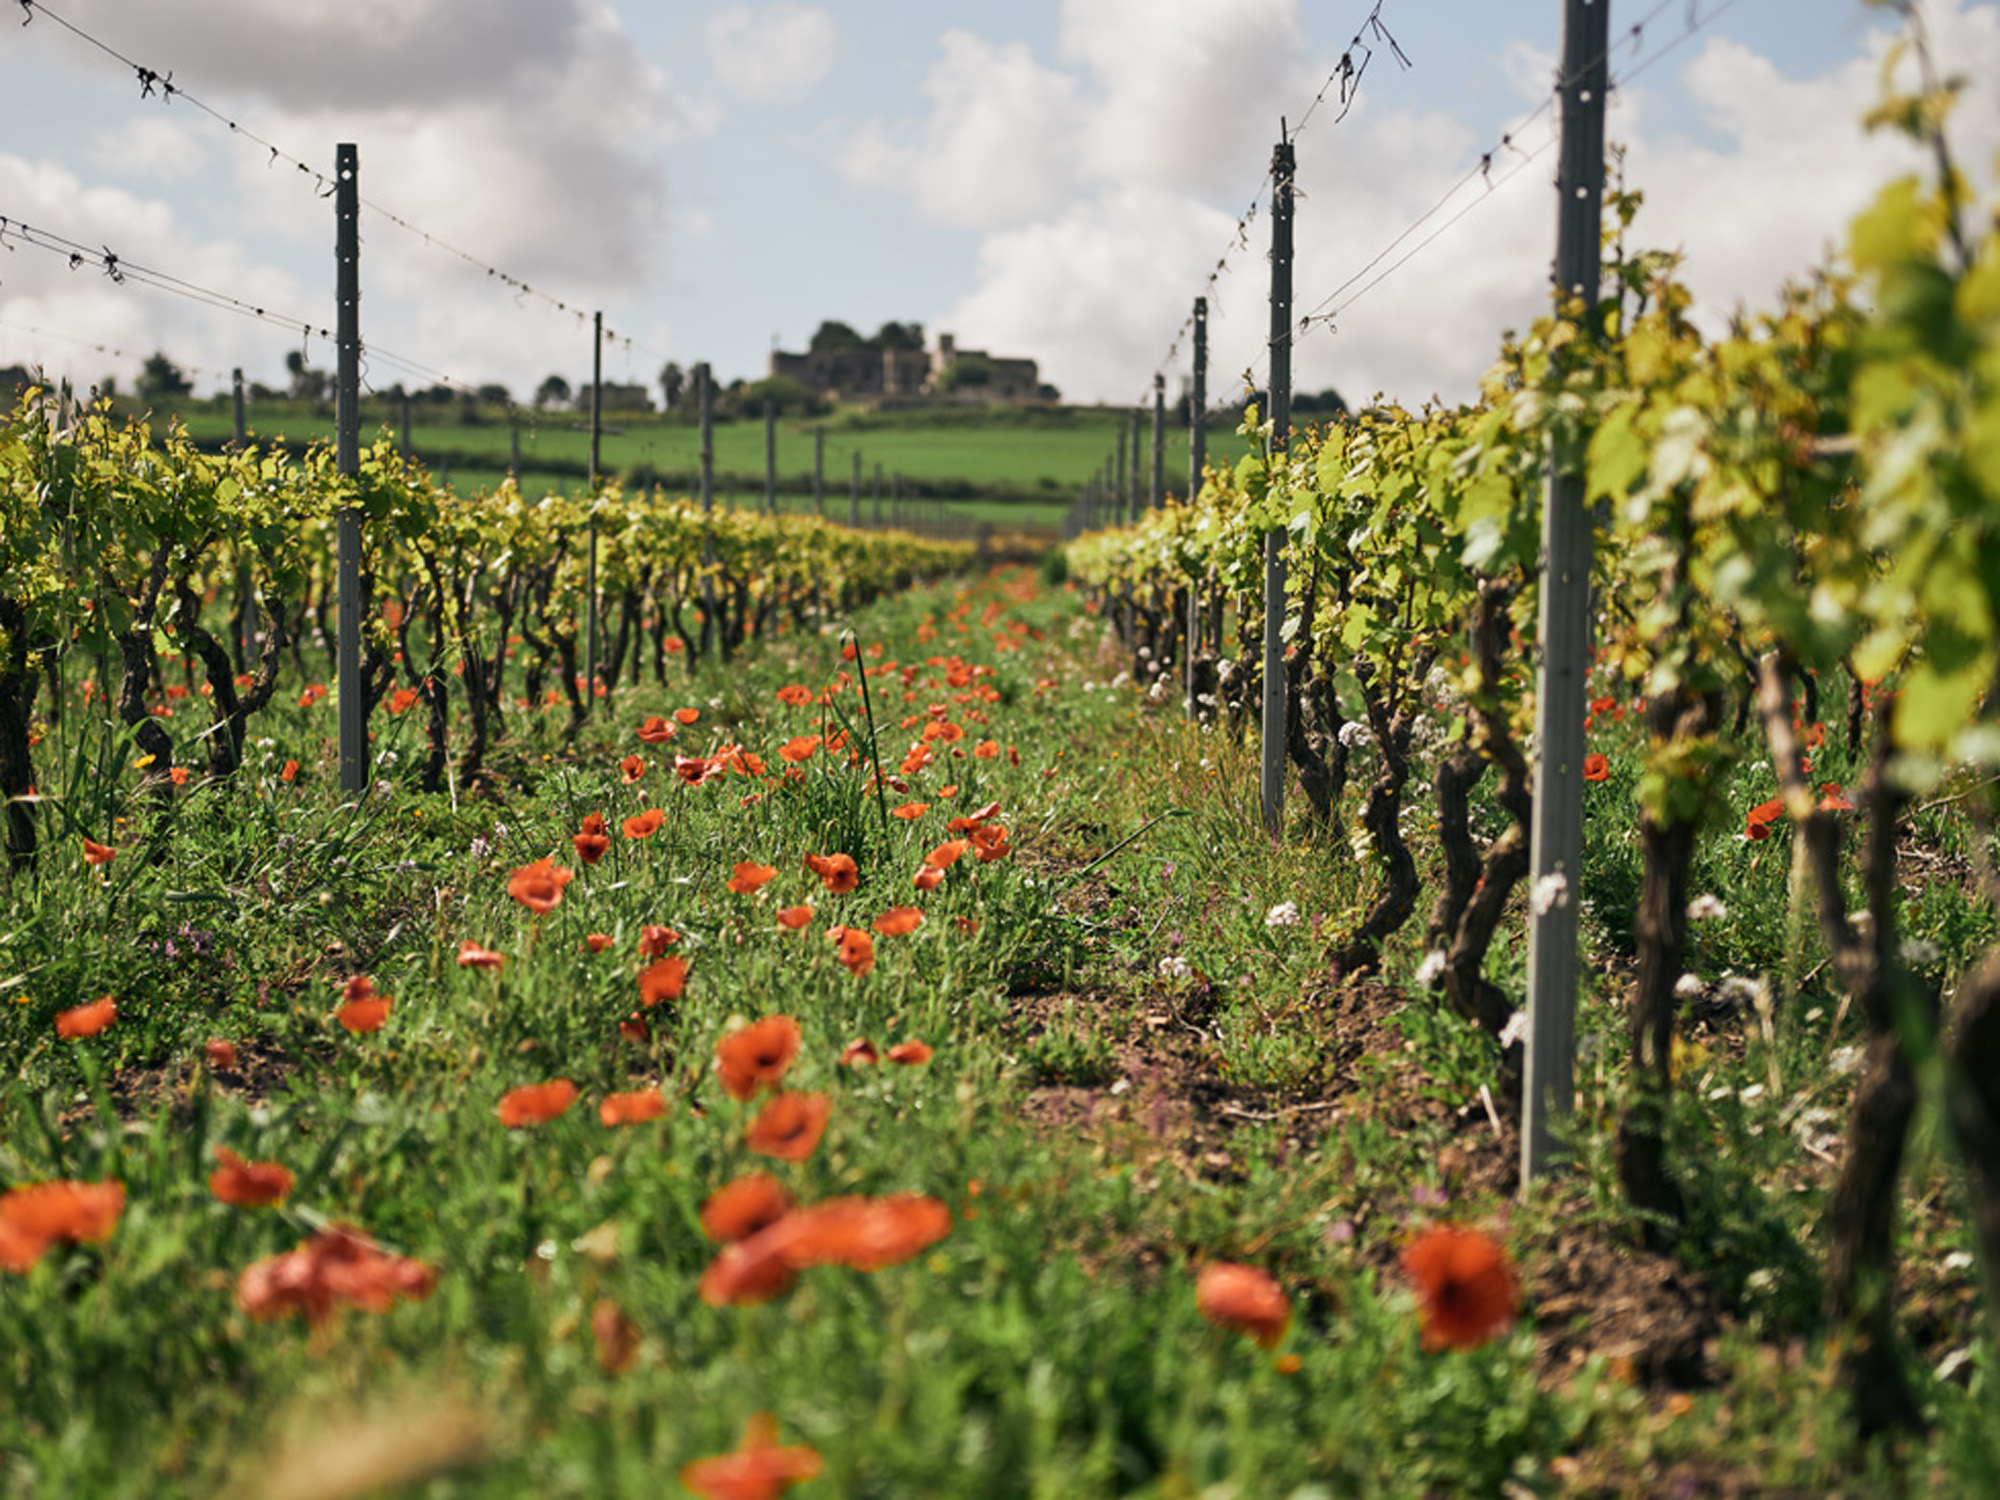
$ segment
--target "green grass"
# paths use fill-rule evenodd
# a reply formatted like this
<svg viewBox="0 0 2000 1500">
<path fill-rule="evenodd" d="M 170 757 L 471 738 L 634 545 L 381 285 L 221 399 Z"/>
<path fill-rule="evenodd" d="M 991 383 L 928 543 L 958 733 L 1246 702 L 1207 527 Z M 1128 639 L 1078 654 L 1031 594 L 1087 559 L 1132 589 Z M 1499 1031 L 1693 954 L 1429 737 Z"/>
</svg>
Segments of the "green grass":
<svg viewBox="0 0 2000 1500">
<path fill-rule="evenodd" d="M 1962 1327 L 1973 1388 L 1918 1372 L 1936 1431 L 1892 1463 L 1848 1447 L 1817 1315 L 1815 1230 L 1827 1176 L 1796 1144 L 1806 1109 L 1840 1109 L 1849 1082 L 1826 1059 L 1856 1034 L 1792 945 L 1785 851 L 1714 840 L 1700 878 L 1730 909 L 1697 939 L 1701 974 L 1794 972 L 1768 1027 L 1741 1015 L 1693 1034 L 1674 1131 L 1698 1227 L 1677 1267 L 1730 1310 L 1706 1387 L 1638 1375 L 1593 1330 L 1621 1312 L 1613 1289 L 1558 1303 L 1567 1276 L 1645 1264 L 1606 1161 L 1623 1075 L 1617 972 L 1629 939 L 1608 894 L 1632 883 L 1630 725 L 1594 738 L 1619 769 L 1590 793 L 1586 999 L 1573 1172 L 1515 1205 L 1481 1176 L 1499 1156 L 1477 1094 L 1497 1076 L 1487 1043 L 1400 990 L 1421 956 L 1413 932 L 1391 945 L 1385 991 L 1348 990 L 1326 973 L 1327 949 L 1367 896 L 1366 870 L 1300 823 L 1275 847 L 1257 826 L 1253 743 L 1189 727 L 1127 686 L 1074 597 L 1019 576 L 904 595 L 855 620 L 795 633 L 669 689 L 628 689 L 570 745 L 554 714 L 513 713 L 492 800 L 418 794 L 419 714 L 376 716 L 377 790 L 350 800 L 333 786 L 332 703 L 269 710 L 237 785 L 189 784 L 162 810 L 141 795 L 122 740 L 75 701 L 42 743 L 49 850 L 0 895 L 0 1182 L 119 1177 L 128 1205 L 107 1242 L 53 1250 L 25 1276 L 0 1272 L 0 1491 L 32 1497 L 299 1494 L 339 1463 L 376 1465 L 341 1494 L 593 1497 L 671 1493 L 682 1464 L 730 1448 L 757 1411 L 825 1460 L 800 1496 L 1400 1496 L 1659 1492 L 1683 1481 L 1853 1495 L 1978 1492 L 2000 1442 L 1984 1334 Z M 803 1201 L 850 1193 L 931 1193 L 952 1210 L 951 1234 L 912 1261 L 872 1273 L 820 1266 L 769 1306 L 706 1306 L 700 1204 L 752 1167 L 774 1170 Z M 833 699 L 840 722 L 897 763 L 936 703 L 967 733 L 884 795 L 821 755 L 801 782 L 618 777 L 645 715 L 699 708 L 669 752 L 738 743 L 778 767 L 777 745 L 828 726 L 775 691 L 834 680 L 848 622 L 879 675 Z M 241 1270 L 328 1222 L 348 1222 L 438 1270 L 434 1295 L 311 1330 L 299 1319 L 253 1322 L 234 1303 Z M 1398 1253 L 1418 1226 L 1445 1217 L 1502 1233 L 1529 1288 L 1523 1323 L 1473 1353 L 1424 1353 Z M 826 1139 L 797 1165 L 754 1157 L 712 1067 L 716 1040 L 743 1019 L 794 1015 L 804 1042 L 787 1084 L 834 1101 Z M 1965 1233 L 1934 1128 L 1917 1142 L 1904 1249 L 1918 1294 L 1966 1309 Z M 1297 1314 L 1276 1350 L 1203 1322 L 1193 1302 L 1194 1271 L 1209 1259 L 1251 1261 L 1279 1278 Z M 910 878 L 951 817 L 998 799 L 1015 852 L 989 864 L 966 855 L 923 896 Z M 692 966 L 684 998 L 644 1012 L 645 1040 L 627 1038 L 645 923 L 675 927 Z M 285 1207 L 243 1211 L 206 1187 L 217 1144 L 298 1173 Z M 825 930 L 909 903 L 927 917 L 858 979 L 837 964 Z M 579 1085 L 579 1105 L 547 1125 L 508 1132 L 493 1113 L 507 1088 L 562 1075 Z M 1922 909 L 1948 965 L 1992 937 L 1991 921 L 1941 890 Z M 507 897 L 509 872 L 547 855 L 580 873 L 540 918 Z M 351 1037 L 330 1019 L 353 972 L 395 998 L 381 1032 Z M 856 1036 L 935 1045 L 925 1066 L 839 1067 L 841 1048 Z M 595 1114 L 604 1094 L 645 1085 L 669 1098 L 663 1120 L 611 1130 Z M 96 1039 L 57 1042 L 53 1016 L 109 992 L 121 1017 Z M 591 1327 L 608 1303 L 639 1335 L 629 1368 L 605 1369 Z M 991 665 L 992 702 L 957 699 L 932 657 Z M 861 888 L 829 895 L 801 859 L 841 849 L 857 858 Z M 587 812 L 609 815 L 612 851 L 583 869 L 568 840 Z M 653 804 L 669 815 L 649 840 L 618 838 L 618 819 Z M 780 872 L 754 896 L 725 888 L 739 859 Z M 499 974 L 458 967 L 466 938 L 509 956 Z M 82 864 L 80 832 L 120 848 L 102 876 Z M 818 909 L 805 932 L 781 931 L 772 912 L 802 901 Z M 1502 944 L 1494 975 L 1518 993 L 1518 944 Z M 239 1044 L 238 1070 L 203 1061 L 210 1037 Z M 1767 796 L 1745 762 L 1731 804 Z M 1936 822 L 1930 837 L 1962 849 L 1965 829 Z"/>
<path fill-rule="evenodd" d="M 1090 409 L 1060 409 L 1031 421 L 1011 413 L 974 414 L 892 413 L 826 420 L 825 485 L 830 507 L 843 507 L 850 493 L 853 454 L 861 455 L 863 507 L 872 505 L 875 465 L 883 467 L 885 499 L 898 472 L 912 489 L 943 488 L 956 499 L 966 486 L 993 492 L 1014 506 L 1029 506 L 1053 518 L 1114 453 L 1127 416 Z M 609 417 L 600 444 L 600 467 L 606 474 L 623 475 L 642 468 L 684 480 L 698 469 L 699 447 L 696 428 L 653 416 Z M 456 457 L 453 479 L 466 484 L 505 472 L 511 451 L 509 426 L 498 418 L 475 426 L 419 420 L 412 422 L 411 449 L 437 468 L 440 454 Z M 589 434 L 574 412 L 538 412 L 521 432 L 522 464 L 532 488 L 575 487 L 589 457 Z M 744 495 L 761 497 L 765 465 L 764 434 L 761 420 L 717 424 L 714 440 L 718 490 L 733 480 Z M 795 495 L 810 494 L 815 421 L 780 422 L 776 458 L 781 487 Z M 299 441 L 332 438 L 333 418 L 294 407 L 251 408 L 247 424 L 253 434 Z M 182 412 L 189 430 L 200 441 L 223 441 L 233 434 L 227 403 L 203 403 Z M 1163 469 L 1169 493 L 1181 493 L 1187 484 L 1187 433 L 1168 431 Z M 1243 441 L 1229 430 L 1209 433 L 1209 453 L 1216 462 L 1234 461 Z M 393 411 L 364 403 L 364 429 L 400 431 Z M 1142 431 L 1142 471 L 1151 474 L 1150 418 Z M 539 466 L 552 464 L 568 471 L 553 476 Z"/>
</svg>

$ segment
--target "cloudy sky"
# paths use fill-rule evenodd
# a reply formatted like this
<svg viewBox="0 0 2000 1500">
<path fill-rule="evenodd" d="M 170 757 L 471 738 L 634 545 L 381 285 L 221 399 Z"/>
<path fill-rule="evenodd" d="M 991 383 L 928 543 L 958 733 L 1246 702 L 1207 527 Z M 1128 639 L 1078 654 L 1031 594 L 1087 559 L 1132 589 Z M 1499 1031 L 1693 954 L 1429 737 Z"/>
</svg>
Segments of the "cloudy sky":
<svg viewBox="0 0 2000 1500">
<path fill-rule="evenodd" d="M 87 385 L 111 373 L 127 384 L 156 347 L 217 390 L 232 366 L 279 385 L 290 350 L 331 367 L 331 345 L 303 330 L 333 325 L 332 204 L 294 158 L 327 171 L 338 141 L 358 143 L 363 197 L 363 325 L 372 384 L 501 381 L 525 397 L 546 374 L 588 378 L 591 336 L 575 309 L 602 309 L 611 330 L 606 379 L 652 381 L 665 361 L 711 360 L 722 378 L 761 376 L 771 347 L 801 348 L 821 319 L 913 320 L 999 354 L 1034 356 L 1068 399 L 1131 402 L 1145 391 L 1213 271 L 1214 390 L 1256 363 L 1263 343 L 1268 214 L 1239 235 L 1284 118 L 1296 125 L 1347 55 L 1363 72 L 1344 119 L 1336 86 L 1299 134 L 1298 310 L 1333 313 L 1298 344 L 1297 385 L 1406 400 L 1466 398 L 1506 329 L 1540 310 L 1554 238 L 1552 81 L 1562 0 L 733 0 L 152 0 L 38 0 L 28 23 L 0 25 L 0 218 L 0 364 L 28 362 Z M 1892 13 L 1855 0 L 1615 0 L 1611 131 L 1647 200 L 1638 239 L 1681 249 L 1700 302 L 1718 319 L 1820 261 L 1879 183 L 1915 164 L 1904 147 L 1860 133 L 1894 29 Z M 1953 135 L 1977 182 L 1992 183 L 2000 126 L 2000 0 L 1925 0 L 1940 57 L 1971 81 Z M 20 223 L 267 310 L 264 322 L 103 274 L 20 238 Z M 60 20 L 187 91 L 166 98 Z M 1164 368 L 1178 391 L 1186 346 Z"/>
</svg>

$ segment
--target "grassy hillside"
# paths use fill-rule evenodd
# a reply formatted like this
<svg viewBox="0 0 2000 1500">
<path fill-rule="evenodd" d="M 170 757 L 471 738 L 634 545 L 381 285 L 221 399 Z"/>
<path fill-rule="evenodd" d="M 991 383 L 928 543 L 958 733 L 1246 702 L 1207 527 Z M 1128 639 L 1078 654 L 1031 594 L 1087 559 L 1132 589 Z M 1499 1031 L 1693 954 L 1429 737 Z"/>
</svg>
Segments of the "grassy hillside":
<svg viewBox="0 0 2000 1500">
<path fill-rule="evenodd" d="M 776 440 L 780 488 L 796 497 L 810 493 L 816 426 L 825 426 L 825 483 L 829 507 L 835 511 L 848 500 L 855 455 L 860 455 L 864 514 L 872 504 L 875 467 L 883 469 L 885 496 L 897 473 L 904 475 L 906 492 L 980 504 L 981 512 L 1003 503 L 1011 517 L 1053 521 L 1116 447 L 1126 414 L 1095 408 L 1061 408 L 1045 411 L 858 413 L 823 420 L 781 420 Z M 602 471 L 632 480 L 652 477 L 673 491 L 691 488 L 698 461 L 698 435 L 694 426 L 648 415 L 607 420 L 599 454 Z M 441 420 L 419 407 L 410 428 L 413 451 L 461 484 L 493 483 L 509 466 L 513 433 L 503 416 Z M 590 453 L 587 426 L 573 411 L 544 411 L 519 428 L 523 484 L 532 494 L 572 486 L 582 481 Z M 764 432 L 761 420 L 716 424 L 714 436 L 718 497 L 732 486 L 745 503 L 761 496 L 764 479 Z M 252 407 L 247 423 L 254 436 L 300 442 L 333 437 L 331 412 L 291 403 Z M 179 414 L 197 440 L 224 442 L 234 429 L 226 401 L 191 404 Z M 1177 494 L 1186 487 L 1188 440 L 1185 430 L 1170 430 L 1165 446 L 1167 489 Z M 397 429 L 397 413 L 385 403 L 364 402 L 364 433 Z M 1229 461 L 1242 452 L 1242 439 L 1227 430 L 1210 432 L 1210 453 Z M 1142 472 L 1150 472 L 1150 422 L 1142 426 Z"/>
</svg>

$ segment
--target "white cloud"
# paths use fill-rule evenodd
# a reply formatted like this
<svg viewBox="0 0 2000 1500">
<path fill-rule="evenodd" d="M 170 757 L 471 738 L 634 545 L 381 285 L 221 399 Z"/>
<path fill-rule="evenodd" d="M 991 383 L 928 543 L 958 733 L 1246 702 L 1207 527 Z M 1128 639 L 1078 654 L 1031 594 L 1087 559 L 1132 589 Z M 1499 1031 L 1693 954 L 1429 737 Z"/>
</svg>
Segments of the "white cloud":
<svg viewBox="0 0 2000 1500">
<path fill-rule="evenodd" d="M 153 115 L 133 119 L 100 134 L 93 144 L 92 157 L 103 170 L 126 176 L 174 182 L 184 180 L 200 167 L 205 157 L 193 126 Z"/>
<path fill-rule="evenodd" d="M 838 160 L 842 170 L 857 183 L 908 193 L 925 216 L 954 227 L 986 227 L 1021 221 L 1053 207 L 1073 184 L 1074 136 L 1080 124 L 1073 79 L 1038 64 L 1021 44 L 995 45 L 955 28 L 941 37 L 941 54 L 923 83 L 933 109 L 927 120 L 890 126 L 877 121 L 864 125 L 848 140 Z"/>
<path fill-rule="evenodd" d="M 1061 16 L 1061 55 L 1086 70 L 1092 105 L 1079 140 L 1085 174 L 1107 182 L 1132 182 L 1204 192 L 1235 191 L 1246 164 L 1268 156 L 1282 111 L 1310 98 L 1328 71 L 1304 56 L 1297 0 L 1064 0 Z"/>
<path fill-rule="evenodd" d="M 801 97 L 830 72 L 836 51 L 836 25 L 826 10 L 792 3 L 778 3 L 759 9 L 744 3 L 724 5 L 710 16 L 705 29 L 711 64 L 729 93 L 749 102 L 767 104 Z"/>
<path fill-rule="evenodd" d="M 109 373 L 129 383 L 146 355 L 161 348 L 209 388 L 224 382 L 230 366 L 275 367 L 282 358 L 272 350 L 290 335 L 276 326 L 212 310 L 131 280 L 117 285 L 92 261 L 72 270 L 64 256 L 11 239 L 0 289 L 0 333 L 4 333 L 4 362 L 46 363 L 90 381 Z M 95 250 L 106 245 L 127 260 L 288 316 L 308 317 L 315 303 L 290 276 L 256 266 L 236 243 L 204 238 L 180 222 L 168 204 L 117 188 L 88 187 L 61 167 L 0 154 L 0 200 L 16 206 L 13 218 Z"/>
<path fill-rule="evenodd" d="M 1295 311 L 1307 314 L 1329 298 L 1338 318 L 1295 342 L 1295 388 L 1336 387 L 1353 402 L 1384 392 L 1407 404 L 1471 399 L 1506 330 L 1523 328 L 1545 309 L 1556 216 L 1553 149 L 1554 111 L 1513 124 L 1513 148 L 1494 150 L 1490 174 L 1480 173 L 1481 155 L 1494 147 L 1444 115 L 1383 106 L 1383 94 L 1366 92 L 1338 131 L 1314 129 L 1300 143 Z M 1628 145 L 1627 181 L 1646 195 L 1632 243 L 1681 249 L 1701 318 L 1718 329 L 1738 303 L 1767 308 L 1784 280 L 1806 275 L 1845 239 L 1847 223 L 1891 177 L 1927 167 L 1906 141 L 1862 135 L 1858 117 L 1873 100 L 1889 33 L 1882 22 L 1864 56 L 1819 78 L 1787 79 L 1773 63 L 1733 40 L 1710 39 L 1682 63 L 1677 81 L 1662 69 L 1615 92 L 1609 136 Z M 1038 221 L 986 237 L 977 284 L 940 322 L 998 350 L 1035 354 L 1071 398 L 1135 399 L 1232 231 L 1193 169 L 1180 178 L 1147 163 L 1136 125 L 1123 158 L 1132 178 L 1162 175 L 1147 194 L 1090 187 Z M 1211 322 L 1211 391 L 1222 392 L 1249 366 L 1262 378 L 1267 333 L 1268 220 L 1260 215 L 1246 248 L 1232 254 Z M 2000 6 L 1938 0 L 1928 6 L 1938 58 L 1971 81 L 2000 75 Z M 1950 128 L 1959 165 L 1989 189 L 2000 142 L 2000 93 L 1974 86 L 1964 93 Z M 1504 64 L 1525 101 L 1545 97 L 1547 60 L 1524 46 L 1508 50 Z M 1253 139 L 1269 97 L 1230 110 L 1226 98 L 1201 117 L 1205 128 Z M 1701 139 L 1656 128 L 1665 89 L 1683 90 Z M 1129 107 L 1166 116 L 1169 96 L 1135 84 Z M 1095 56 L 1090 9 L 1077 0 L 1076 55 Z M 1254 13 L 1282 27 L 1289 7 L 1271 0 Z M 1392 249 L 1390 242 L 1435 206 L 1437 211 Z"/>
</svg>

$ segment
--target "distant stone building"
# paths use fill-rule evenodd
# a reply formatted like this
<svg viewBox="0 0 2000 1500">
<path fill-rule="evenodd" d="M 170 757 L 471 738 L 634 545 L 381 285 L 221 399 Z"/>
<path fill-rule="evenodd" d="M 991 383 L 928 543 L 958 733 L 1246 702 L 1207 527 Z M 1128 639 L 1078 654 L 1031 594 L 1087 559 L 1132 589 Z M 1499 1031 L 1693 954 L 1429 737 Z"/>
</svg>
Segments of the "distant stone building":
<svg viewBox="0 0 2000 1500">
<path fill-rule="evenodd" d="M 984 352 L 959 349 L 952 334 L 941 334 L 934 351 L 860 346 L 818 352 L 792 353 L 774 350 L 769 358 L 769 376 L 797 381 L 824 397 L 845 401 L 861 399 L 931 399 L 991 403 L 1033 401 L 1040 393 L 1037 362 L 1031 359 L 997 358 Z"/>
</svg>

